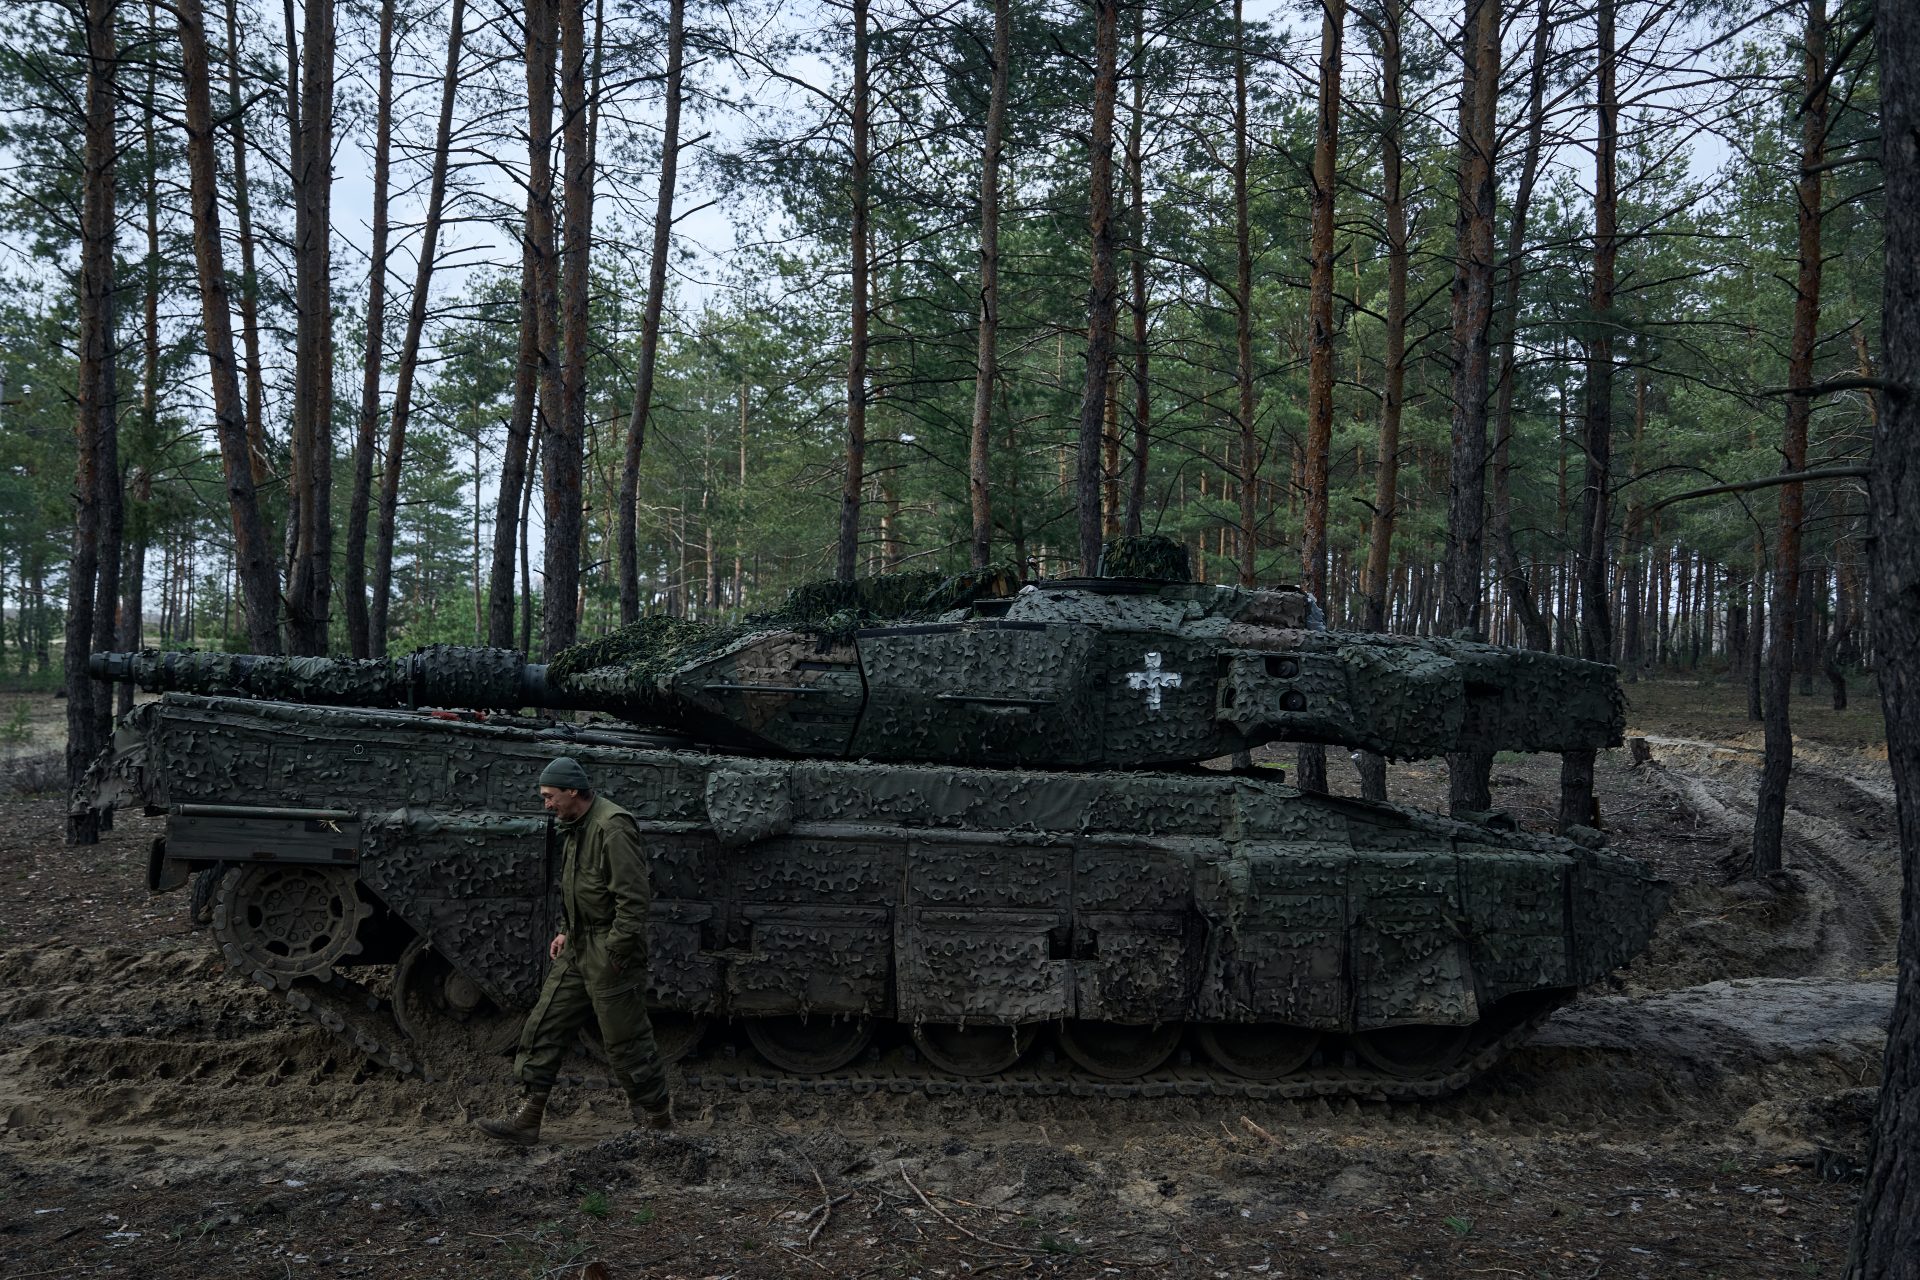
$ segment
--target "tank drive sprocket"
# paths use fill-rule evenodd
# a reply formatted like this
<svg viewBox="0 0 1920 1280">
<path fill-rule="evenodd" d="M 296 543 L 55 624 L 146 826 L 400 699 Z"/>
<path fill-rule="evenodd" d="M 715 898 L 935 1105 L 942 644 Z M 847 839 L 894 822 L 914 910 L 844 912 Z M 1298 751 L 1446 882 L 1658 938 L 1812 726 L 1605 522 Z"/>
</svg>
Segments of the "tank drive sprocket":
<svg viewBox="0 0 1920 1280">
<path fill-rule="evenodd" d="M 215 938 L 228 959 L 245 974 L 264 973 L 283 987 L 303 978 L 328 975 L 336 965 L 362 950 L 357 931 L 373 908 L 360 894 L 352 869 L 304 864 L 254 863 L 230 870 L 219 884 L 212 920 Z"/>
</svg>

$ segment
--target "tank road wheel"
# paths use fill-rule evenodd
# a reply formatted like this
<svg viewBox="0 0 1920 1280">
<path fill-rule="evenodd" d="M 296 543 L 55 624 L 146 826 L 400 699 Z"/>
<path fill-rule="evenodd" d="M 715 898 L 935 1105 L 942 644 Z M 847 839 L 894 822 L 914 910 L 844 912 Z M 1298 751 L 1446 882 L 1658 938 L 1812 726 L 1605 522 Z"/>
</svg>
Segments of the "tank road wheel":
<svg viewBox="0 0 1920 1280">
<path fill-rule="evenodd" d="M 1227 1024 L 1202 1024 L 1197 1027 L 1197 1036 L 1202 1047 L 1215 1064 L 1234 1075 L 1256 1081 L 1273 1081 L 1284 1077 L 1306 1065 L 1319 1045 L 1321 1038 L 1319 1031 L 1275 1024 L 1231 1023 Z"/>
<path fill-rule="evenodd" d="M 980 1024 L 968 1025 L 921 1023 L 912 1028 L 912 1039 L 917 1048 L 933 1065 L 950 1074 L 967 1077 L 987 1076 L 1009 1069 L 1031 1049 L 1039 1033 L 1039 1024 L 1012 1026 Z"/>
<path fill-rule="evenodd" d="M 857 1059 L 874 1037 L 871 1020 L 864 1017 L 837 1018 L 822 1014 L 808 1017 L 785 1015 L 748 1018 L 744 1022 L 746 1034 L 755 1049 L 773 1065 L 797 1074 L 814 1075 L 835 1071 Z"/>
<path fill-rule="evenodd" d="M 1183 1031 L 1182 1023 L 1170 1022 L 1151 1026 L 1075 1020 L 1062 1023 L 1059 1032 L 1060 1046 L 1070 1060 L 1091 1074 L 1107 1079 L 1124 1080 L 1146 1075 L 1164 1064 L 1176 1049 Z"/>
<path fill-rule="evenodd" d="M 358 894 L 356 874 L 350 869 L 316 865 L 255 863 L 232 869 L 219 882 L 213 917 L 214 934 L 223 951 L 249 975 L 263 970 L 283 985 L 301 977 L 320 975 L 361 949 L 355 932 L 371 910 Z"/>
<path fill-rule="evenodd" d="M 1409 1025 L 1375 1029 L 1357 1033 L 1352 1040 L 1360 1058 L 1387 1074 L 1400 1078 L 1414 1078 L 1442 1074 L 1456 1064 L 1470 1043 L 1473 1026 Z"/>
<path fill-rule="evenodd" d="M 411 1040 L 424 1049 L 457 1056 L 482 1057 L 500 1054 L 515 1043 L 524 1015 L 501 1008 L 424 938 L 416 938 L 403 952 L 396 967 L 393 999 L 395 1020 Z"/>
</svg>

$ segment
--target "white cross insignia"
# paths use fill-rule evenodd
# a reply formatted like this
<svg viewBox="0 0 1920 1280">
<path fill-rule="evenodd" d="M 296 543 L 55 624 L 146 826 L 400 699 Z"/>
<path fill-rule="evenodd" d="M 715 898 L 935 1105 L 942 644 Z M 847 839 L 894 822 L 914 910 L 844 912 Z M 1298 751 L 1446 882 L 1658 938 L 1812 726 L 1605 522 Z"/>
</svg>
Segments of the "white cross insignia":
<svg viewBox="0 0 1920 1280">
<path fill-rule="evenodd" d="M 1129 686 L 1136 690 L 1145 690 L 1147 695 L 1146 704 L 1149 711 L 1159 711 L 1162 706 L 1162 689 L 1181 687 L 1183 676 L 1178 672 L 1162 671 L 1162 655 L 1155 651 L 1144 654 L 1144 671 L 1126 673 Z"/>
</svg>

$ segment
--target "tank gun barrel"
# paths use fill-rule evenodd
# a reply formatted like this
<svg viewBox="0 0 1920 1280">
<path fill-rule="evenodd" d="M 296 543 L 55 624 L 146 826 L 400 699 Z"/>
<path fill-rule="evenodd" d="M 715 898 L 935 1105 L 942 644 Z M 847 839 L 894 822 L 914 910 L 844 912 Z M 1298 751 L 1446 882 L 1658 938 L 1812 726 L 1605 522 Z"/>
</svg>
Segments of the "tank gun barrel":
<svg viewBox="0 0 1920 1280">
<path fill-rule="evenodd" d="M 390 658 L 348 659 L 148 650 L 90 655 L 89 674 L 98 680 L 134 684 L 148 692 L 183 692 L 274 699 L 313 704 L 371 707 L 594 708 L 604 705 L 599 700 L 570 691 L 549 689 L 546 664 L 528 663 L 514 650 L 461 646 L 431 646 L 408 655 Z"/>
</svg>

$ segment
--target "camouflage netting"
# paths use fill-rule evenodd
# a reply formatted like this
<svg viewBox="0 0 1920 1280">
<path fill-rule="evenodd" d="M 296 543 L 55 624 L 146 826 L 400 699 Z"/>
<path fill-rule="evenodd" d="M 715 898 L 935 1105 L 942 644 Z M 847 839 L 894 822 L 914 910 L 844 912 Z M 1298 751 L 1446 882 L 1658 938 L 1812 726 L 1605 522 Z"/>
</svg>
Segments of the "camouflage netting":
<svg viewBox="0 0 1920 1280">
<path fill-rule="evenodd" d="M 563 679 L 606 667 L 624 667 L 629 677 L 645 681 L 722 650 L 746 636 L 771 631 L 790 631 L 843 643 L 862 627 L 929 620 L 979 599 L 1012 594 L 1020 588 L 1021 576 L 1017 566 L 1004 564 L 950 576 L 933 571 L 887 574 L 846 582 L 818 579 L 795 588 L 780 608 L 727 625 L 654 615 L 563 651 L 549 665 L 549 678 Z"/>
<path fill-rule="evenodd" d="M 1172 582 L 1189 582 L 1193 577 L 1189 553 L 1185 545 L 1163 535 L 1129 536 L 1113 539 L 1103 545 L 1098 576 Z"/>
</svg>

